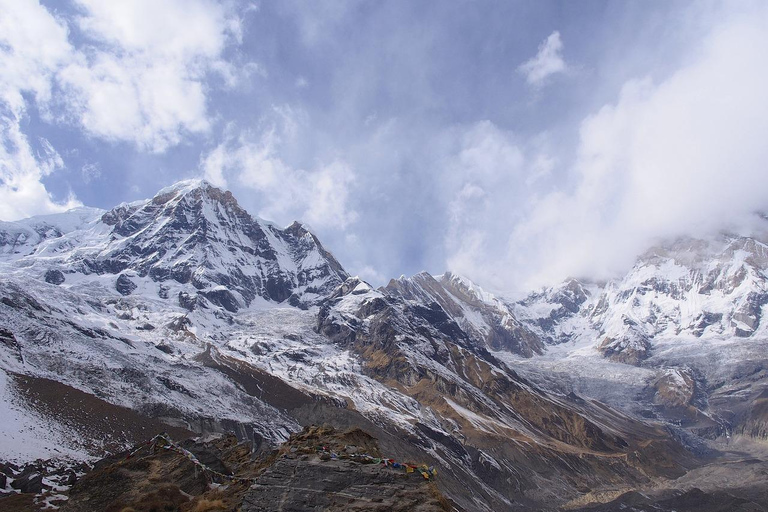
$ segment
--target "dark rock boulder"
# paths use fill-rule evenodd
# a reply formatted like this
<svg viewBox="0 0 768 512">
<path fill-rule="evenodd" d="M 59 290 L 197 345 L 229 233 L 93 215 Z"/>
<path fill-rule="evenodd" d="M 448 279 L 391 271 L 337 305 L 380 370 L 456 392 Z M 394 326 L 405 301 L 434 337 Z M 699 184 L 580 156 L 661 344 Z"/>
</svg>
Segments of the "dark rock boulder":
<svg viewBox="0 0 768 512">
<path fill-rule="evenodd" d="M 115 286 L 117 291 L 122 295 L 126 296 L 131 294 L 138 286 L 129 278 L 125 274 L 120 274 L 117 279 Z"/>
<path fill-rule="evenodd" d="M 215 290 L 199 293 L 203 296 L 211 303 L 219 306 L 230 312 L 235 313 L 240 309 L 240 305 L 236 297 L 231 291 L 224 289 L 215 289 Z"/>
<path fill-rule="evenodd" d="M 12 332 L 5 329 L 0 328 L 0 345 L 4 345 L 10 350 L 13 355 L 18 361 L 23 362 L 23 358 L 20 346 L 16 338 Z M 10 475 L 4 471 L 2 465 L 0 465 L 0 471 L 4 472 L 5 474 Z"/>
<path fill-rule="evenodd" d="M 42 474 L 34 468 L 32 467 L 25 471 L 11 482 L 11 487 L 18 490 L 23 493 L 37 494 L 43 492 L 43 487 Z"/>
<path fill-rule="evenodd" d="M 57 285 L 64 283 L 65 277 L 63 273 L 60 270 L 52 269 L 45 273 L 44 279 L 47 283 Z"/>
</svg>

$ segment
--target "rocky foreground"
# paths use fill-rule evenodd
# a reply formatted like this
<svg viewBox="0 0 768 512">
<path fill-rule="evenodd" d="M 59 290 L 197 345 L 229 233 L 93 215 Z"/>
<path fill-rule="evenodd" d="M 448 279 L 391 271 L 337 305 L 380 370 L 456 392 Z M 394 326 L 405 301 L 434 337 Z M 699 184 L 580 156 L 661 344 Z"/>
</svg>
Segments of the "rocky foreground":
<svg viewBox="0 0 768 512">
<path fill-rule="evenodd" d="M 63 512 L 169 512 L 238 511 L 242 512 L 340 510 L 440 512 L 454 509 L 436 486 L 437 470 L 411 462 L 401 462 L 382 456 L 377 440 L 360 429 L 341 431 L 328 427 L 311 426 L 294 435 L 278 449 L 267 453 L 255 451 L 250 443 L 239 442 L 234 436 L 218 436 L 176 443 L 167 435 L 158 436 L 127 451 L 102 459 L 91 468 L 84 465 L 73 468 L 50 467 L 42 461 L 24 468 L 7 465 L 0 466 L 9 488 L 0 499 L 0 510 L 7 512 L 48 510 L 57 508 Z"/>
<path fill-rule="evenodd" d="M 231 435 L 216 435 L 176 442 L 163 433 L 128 450 L 105 458 L 90 466 L 86 464 L 64 465 L 42 460 L 21 467 L 6 463 L 0 464 L 0 510 L 7 512 L 58 510 L 62 512 L 196 512 L 233 511 L 248 512 L 371 511 L 434 512 L 467 510 L 446 497 L 440 490 L 439 468 L 428 467 L 417 462 L 392 459 L 382 454 L 379 441 L 359 428 L 341 430 L 326 426 L 307 426 L 274 451 L 259 450 Z M 746 447 L 737 445 L 724 457 L 720 457 L 677 480 L 640 487 L 635 490 L 619 489 L 592 493 L 560 506 L 529 508 L 533 512 L 565 511 L 584 512 L 768 512 L 768 488 L 764 484 L 768 471 L 768 464 L 759 459 L 739 456 Z"/>
</svg>

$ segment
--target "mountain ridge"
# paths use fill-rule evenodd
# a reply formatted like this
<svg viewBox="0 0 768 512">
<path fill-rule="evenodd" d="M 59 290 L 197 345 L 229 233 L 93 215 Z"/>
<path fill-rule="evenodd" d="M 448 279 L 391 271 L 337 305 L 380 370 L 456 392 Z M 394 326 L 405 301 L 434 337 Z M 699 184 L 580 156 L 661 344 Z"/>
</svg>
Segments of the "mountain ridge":
<svg viewBox="0 0 768 512">
<path fill-rule="evenodd" d="M 662 334 L 675 332 L 672 313 L 693 291 L 689 281 L 674 281 L 686 267 L 662 252 L 648 257 L 626 284 L 590 284 L 573 280 L 515 302 L 488 293 L 467 279 L 453 274 L 403 276 L 378 289 L 349 274 L 306 226 L 296 222 L 282 229 L 247 214 L 231 194 L 202 181 L 187 181 L 161 190 L 153 199 L 124 204 L 108 211 L 82 210 L 52 218 L 0 224 L 0 368 L 8 378 L 49 379 L 144 417 L 198 433 L 233 432 L 259 449 L 270 449 L 307 425 L 327 422 L 339 428 L 362 427 L 376 436 L 387 449 L 441 466 L 440 488 L 463 510 L 521 510 L 561 503 L 607 487 L 631 490 L 647 485 L 666 485 L 703 463 L 698 457 L 710 451 L 700 436 L 717 438 L 737 428 L 758 438 L 764 435 L 765 418 L 749 408 L 765 389 L 762 373 L 744 369 L 761 363 L 755 356 L 734 354 L 733 375 L 719 375 L 684 351 L 670 355 L 658 348 L 678 340 L 643 338 L 654 325 Z M 745 242 L 719 249 L 719 273 L 697 271 L 722 305 L 733 307 L 721 316 L 722 334 L 707 325 L 699 338 L 686 326 L 686 342 L 721 343 L 719 335 L 736 332 L 755 310 L 740 310 L 765 279 L 762 245 Z M 10 385 L 2 388 L 20 422 L 49 422 L 52 431 L 68 431 L 56 418 L 35 415 Z M 633 397 L 621 399 L 594 385 L 597 368 L 614 367 L 616 379 Z M 621 314 L 649 311 L 663 297 L 655 322 L 621 323 Z M 749 397 L 735 408 L 730 390 L 744 385 L 749 377 Z M 627 340 L 631 334 L 648 343 L 643 354 L 630 343 L 613 345 L 605 339 Z M 760 310 L 752 333 L 738 340 L 759 339 L 763 329 Z M 568 376 L 549 370 L 573 362 Z M 661 277 L 652 282 L 645 278 L 656 271 Z"/>
</svg>

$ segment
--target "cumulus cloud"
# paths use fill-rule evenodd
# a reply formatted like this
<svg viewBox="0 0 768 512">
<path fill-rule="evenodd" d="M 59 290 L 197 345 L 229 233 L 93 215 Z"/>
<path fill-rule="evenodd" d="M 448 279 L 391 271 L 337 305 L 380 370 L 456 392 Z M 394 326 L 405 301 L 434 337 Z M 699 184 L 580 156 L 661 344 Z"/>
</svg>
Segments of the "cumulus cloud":
<svg viewBox="0 0 768 512">
<path fill-rule="evenodd" d="M 46 143 L 50 151 L 39 152 L 24 133 L 22 123 L 32 102 L 47 122 L 73 124 L 95 138 L 132 143 L 142 151 L 161 152 L 180 143 L 187 135 L 208 133 L 211 125 L 206 92 L 211 75 L 220 76 L 226 87 L 235 85 L 239 76 L 253 72 L 250 65 L 238 70 L 220 56 L 227 45 L 240 40 L 241 32 L 238 16 L 220 4 L 205 0 L 153 2 L 146 0 L 131 2 L 104 2 L 80 0 L 78 15 L 57 17 L 35 0 L 0 0 L 0 89 L 0 123 L 2 139 L 0 179 L 4 218 L 56 211 L 78 204 L 74 198 L 59 204 L 51 198 L 41 180 L 65 165 L 59 155 Z M 71 44 L 70 31 L 79 30 L 78 45 Z M 94 173 L 84 173 L 86 180 Z"/>
<path fill-rule="evenodd" d="M 60 156 L 46 139 L 41 139 L 34 147 L 22 132 L 17 119 L 12 116 L 0 116 L 0 177 L 0 215 L 0 219 L 15 220 L 39 214 L 60 212 L 81 205 L 75 198 L 70 197 L 63 202 L 56 202 L 41 183 L 41 179 L 64 166 Z"/>
<path fill-rule="evenodd" d="M 133 2 L 100 2 L 92 0 L 79 0 L 84 13 L 75 21 L 89 42 L 57 76 L 67 93 L 65 100 L 70 115 L 74 115 L 88 133 L 109 140 L 133 142 L 142 150 L 161 152 L 181 142 L 186 134 L 205 133 L 210 129 L 204 82 L 209 73 L 219 73 L 227 80 L 233 80 L 231 66 L 220 57 L 228 42 L 239 40 L 241 32 L 238 20 L 221 5 L 203 0 L 155 2 L 144 0 Z"/>
<path fill-rule="evenodd" d="M 259 193 L 258 215 L 269 220 L 275 220 L 285 223 L 296 218 L 318 228 L 331 228 L 343 230 L 356 220 L 358 214 L 349 205 L 356 176 L 350 166 L 339 157 L 308 170 L 295 168 L 287 164 L 280 155 L 281 146 L 296 133 L 297 116 L 289 110 L 276 109 L 274 122 L 258 134 L 246 130 L 236 135 L 231 134 L 220 144 L 202 157 L 200 167 L 205 179 L 221 187 L 242 187 L 248 191 Z"/>
<path fill-rule="evenodd" d="M 518 67 L 518 71 L 524 75 L 529 85 L 536 86 L 544 85 L 549 77 L 555 74 L 565 72 L 567 67 L 562 55 L 563 44 L 560 35 L 559 31 L 554 31 L 540 44 L 537 54 L 529 60 L 525 62 Z"/>
<path fill-rule="evenodd" d="M 0 8 L 0 67 L 3 71 L 0 75 L 0 199 L 0 219 L 13 220 L 40 213 L 51 213 L 64 210 L 79 204 L 75 199 L 71 198 L 62 203 L 54 201 L 40 180 L 64 166 L 60 156 L 46 139 L 31 142 L 23 132 L 21 123 L 27 111 L 26 94 L 43 104 L 51 100 L 52 92 L 52 80 L 56 71 L 70 57 L 71 49 L 67 39 L 67 30 L 54 19 L 47 10 L 35 2 L 15 2 L 1 0 Z"/>
</svg>

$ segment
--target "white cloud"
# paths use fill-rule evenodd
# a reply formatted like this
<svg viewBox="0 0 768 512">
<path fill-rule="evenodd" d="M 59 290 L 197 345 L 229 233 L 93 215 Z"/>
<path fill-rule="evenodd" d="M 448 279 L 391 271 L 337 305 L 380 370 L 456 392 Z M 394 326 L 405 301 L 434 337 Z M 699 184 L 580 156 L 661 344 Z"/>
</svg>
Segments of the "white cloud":
<svg viewBox="0 0 768 512">
<path fill-rule="evenodd" d="M 0 123 L 0 196 L 0 219 L 15 220 L 39 214 L 60 212 L 81 205 L 75 198 L 71 197 L 62 203 L 54 201 L 41 182 L 41 179 L 64 166 L 61 157 L 44 138 L 39 141 L 38 150 L 34 150 L 28 139 L 21 131 L 18 120 L 12 116 L 0 116 Z"/>
<path fill-rule="evenodd" d="M 768 71 L 759 64 L 768 50 L 768 9 L 762 6 L 751 12 L 724 18 L 698 46 L 686 65 L 658 84 L 649 79 L 629 81 L 615 104 L 606 105 L 581 123 L 579 152 L 569 179 L 577 185 L 571 190 L 563 188 L 530 202 L 526 220 L 516 225 L 504 259 L 521 264 L 516 271 L 507 273 L 508 283 L 528 277 L 527 287 L 574 275 L 605 277 L 627 268 L 637 254 L 660 238 L 701 234 L 742 225 L 754 211 L 768 207 L 768 145 L 764 144 L 768 133 Z"/>
<path fill-rule="evenodd" d="M 206 106 L 206 99 L 202 82 L 187 76 L 184 68 L 177 63 L 152 62 L 124 57 L 117 59 L 110 55 L 102 55 L 89 65 L 72 65 L 60 73 L 61 81 L 74 92 L 69 99 L 69 110 L 77 115 L 82 126 L 88 133 L 109 140 L 134 142 L 140 149 L 156 152 L 163 152 L 169 147 L 179 144 L 187 133 L 205 133 L 210 127 Z"/>
<path fill-rule="evenodd" d="M 447 202 L 448 229 L 445 238 L 448 269 L 484 283 L 498 283 L 500 274 L 504 274 L 506 265 L 498 250 L 505 245 L 505 241 L 524 204 L 528 201 L 531 193 L 530 185 L 551 168 L 541 169 L 546 165 L 552 165 L 552 159 L 538 152 L 538 144 L 518 140 L 513 133 L 502 130 L 488 120 L 468 127 L 459 133 L 458 152 L 449 156 L 445 166 L 446 172 L 439 182 L 443 185 L 441 195 Z"/>
<path fill-rule="evenodd" d="M 59 79 L 69 94 L 66 101 L 69 112 L 76 116 L 85 130 L 92 135 L 109 140 L 134 142 L 140 149 L 159 152 L 180 143 L 187 134 L 206 133 L 210 126 L 204 82 L 209 73 L 217 73 L 230 85 L 237 81 L 232 66 L 220 57 L 227 44 L 240 40 L 241 32 L 238 20 L 221 5 L 203 0 L 154 2 L 147 0 L 131 2 L 100 2 L 92 0 L 79 0 L 85 13 L 77 19 L 78 26 L 91 41 L 59 74 Z"/>
<path fill-rule="evenodd" d="M 273 111 L 276 120 L 259 135 L 247 131 L 235 136 L 230 136 L 222 143 L 202 157 L 200 167 L 205 178 L 216 185 L 224 187 L 235 185 L 259 193 L 258 215 L 263 218 L 285 223 L 296 219 L 318 228 L 345 229 L 356 220 L 357 214 L 350 206 L 351 197 L 355 176 L 349 165 L 337 158 L 308 170 L 292 168 L 278 155 L 286 140 L 294 136 L 302 115 L 285 108 L 278 108 Z"/>
<path fill-rule="evenodd" d="M 81 175 L 83 180 L 86 184 L 90 183 L 95 180 L 99 179 L 101 176 L 101 170 L 98 164 L 94 163 L 87 163 L 81 167 Z"/>
<path fill-rule="evenodd" d="M 561 55 L 563 47 L 559 31 L 554 31 L 545 41 L 541 43 L 535 56 L 518 67 L 518 71 L 525 75 L 527 83 L 534 86 L 540 86 L 544 84 L 549 77 L 555 74 L 565 72 L 567 68 L 566 64 Z"/>
<path fill-rule="evenodd" d="M 448 268 L 465 274 L 498 291 L 522 292 L 572 276 L 606 278 L 627 270 L 638 254 L 661 240 L 686 235 L 703 236 L 722 229 L 740 230 L 749 225 L 754 212 L 768 208 L 768 94 L 768 69 L 759 65 L 768 50 L 768 7 L 753 3 L 749 12 L 720 17 L 705 36 L 693 45 L 683 65 L 658 82 L 649 78 L 627 81 L 616 101 L 606 104 L 581 122 L 576 156 L 563 166 L 563 153 L 552 154 L 550 145 L 519 139 L 489 123 L 478 124 L 466 134 L 447 174 L 456 177 L 445 196 L 451 221 L 446 243 Z"/>
<path fill-rule="evenodd" d="M 254 72 L 254 65 L 246 65 L 240 71 L 221 58 L 224 47 L 241 39 L 239 19 L 223 5 L 205 0 L 152 2 L 148 0 L 121 2 L 78 1 L 81 12 L 74 20 L 55 17 L 35 0 L 0 0 L 0 104 L 1 142 L 0 197 L 5 205 L 0 213 L 5 218 L 56 211 L 77 204 L 75 198 L 58 205 L 52 200 L 40 180 L 64 166 L 60 156 L 45 142 L 51 150 L 37 155 L 21 127 L 31 101 L 48 122 L 74 122 L 95 138 L 133 143 L 141 150 L 160 152 L 181 142 L 187 135 L 205 133 L 210 129 L 205 80 L 211 74 L 219 75 L 227 86 L 234 86 L 240 78 Z M 70 23 L 76 23 L 86 41 L 74 47 L 69 40 Z"/>
<path fill-rule="evenodd" d="M 0 0 L 0 67 L 3 71 L 0 75 L 0 218 L 8 220 L 17 219 L 40 213 L 51 213 L 64 210 L 79 204 L 73 197 L 62 203 L 56 203 L 39 180 L 63 167 L 63 160 L 46 139 L 38 140 L 37 151 L 22 130 L 21 122 L 25 115 L 27 107 L 24 95 L 28 94 L 43 105 L 51 99 L 52 81 L 55 71 L 70 57 L 71 49 L 67 39 L 67 30 L 54 19 L 47 10 L 35 2 L 15 2 Z"/>
<path fill-rule="evenodd" d="M 33 1 L 0 0 L 0 10 L 3 14 L 0 18 L 0 67 L 3 71 L 0 75 L 0 100 L 16 115 L 21 115 L 27 106 L 21 92 L 31 93 L 39 102 L 47 102 L 51 96 L 51 81 L 54 74 L 59 67 L 70 59 L 72 49 L 67 39 L 68 35 L 67 28 L 59 23 L 44 7 Z"/>
<path fill-rule="evenodd" d="M 199 0 L 166 0 L 162 2 L 151 0 L 134 0 L 130 2 L 105 2 L 97 0 L 77 0 L 86 12 L 78 20 L 79 26 L 91 37 L 98 41 L 113 45 L 115 50 L 136 54 L 151 53 L 160 59 L 191 61 L 198 57 L 216 59 L 226 44 L 232 30 L 239 34 L 238 25 L 230 26 L 232 22 L 223 7 L 213 1 Z"/>
</svg>

